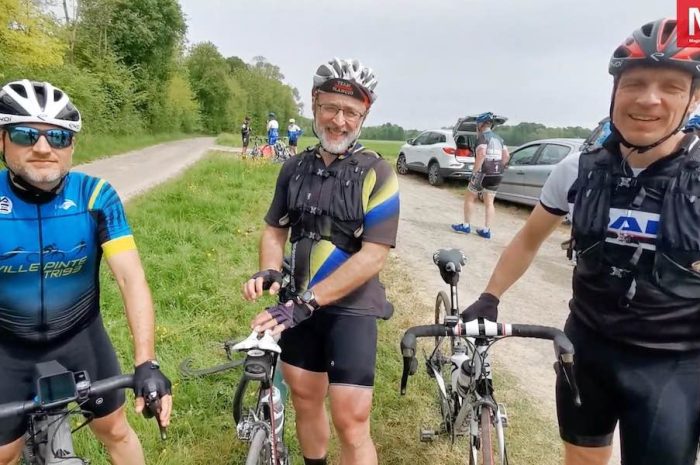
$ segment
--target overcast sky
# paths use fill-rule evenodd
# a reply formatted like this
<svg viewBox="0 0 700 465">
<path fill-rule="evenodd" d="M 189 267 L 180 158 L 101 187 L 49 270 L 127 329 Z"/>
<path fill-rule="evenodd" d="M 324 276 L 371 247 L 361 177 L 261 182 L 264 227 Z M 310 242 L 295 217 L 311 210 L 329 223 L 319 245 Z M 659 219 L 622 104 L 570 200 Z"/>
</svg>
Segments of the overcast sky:
<svg viewBox="0 0 700 465">
<path fill-rule="evenodd" d="M 554 126 L 594 126 L 608 111 L 612 79 L 607 72 L 608 60 L 613 50 L 637 27 L 648 21 L 676 14 L 676 0 L 279 0 L 180 0 L 188 25 L 189 44 L 207 41 L 214 43 L 224 57 L 237 56 L 247 62 L 259 54 L 280 68 L 287 83 L 299 89 L 304 102 L 306 116 L 310 116 L 310 87 L 313 74 L 318 65 L 334 57 L 355 57 L 374 69 L 379 81 L 376 91 L 379 96 L 366 124 L 375 125 L 391 122 L 407 128 L 428 129 L 454 124 L 460 115 L 491 111 L 509 117 L 509 124 L 529 121 Z"/>
</svg>

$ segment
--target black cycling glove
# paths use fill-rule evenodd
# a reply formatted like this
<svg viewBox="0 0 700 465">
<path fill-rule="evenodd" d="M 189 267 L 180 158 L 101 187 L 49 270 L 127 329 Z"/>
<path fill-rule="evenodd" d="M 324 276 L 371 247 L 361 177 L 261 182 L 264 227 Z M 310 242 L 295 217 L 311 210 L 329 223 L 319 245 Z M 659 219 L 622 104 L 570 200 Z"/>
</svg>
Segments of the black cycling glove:
<svg viewBox="0 0 700 465">
<path fill-rule="evenodd" d="M 309 307 L 308 305 L 296 299 L 295 299 L 285 303 L 281 303 L 275 306 L 267 308 L 267 312 L 273 317 L 278 324 L 283 324 L 286 329 L 292 328 L 310 317 L 313 311 Z"/>
<path fill-rule="evenodd" d="M 269 290 L 272 284 L 276 283 L 281 286 L 283 280 L 283 276 L 281 272 L 277 270 L 273 269 L 268 269 L 266 270 L 260 271 L 251 276 L 250 280 L 251 279 L 255 280 L 259 277 L 263 277 L 263 290 Z"/>
<path fill-rule="evenodd" d="M 134 390 L 136 397 L 142 397 L 147 400 L 152 392 L 156 392 L 159 398 L 171 393 L 171 382 L 161 371 L 157 362 L 149 360 L 137 366 L 134 373 Z"/>
<path fill-rule="evenodd" d="M 495 296 L 489 293 L 482 293 L 477 301 L 476 301 L 465 309 L 461 314 L 461 318 L 463 322 L 471 321 L 479 317 L 482 317 L 491 321 L 497 321 L 498 315 L 498 309 L 499 299 Z"/>
</svg>

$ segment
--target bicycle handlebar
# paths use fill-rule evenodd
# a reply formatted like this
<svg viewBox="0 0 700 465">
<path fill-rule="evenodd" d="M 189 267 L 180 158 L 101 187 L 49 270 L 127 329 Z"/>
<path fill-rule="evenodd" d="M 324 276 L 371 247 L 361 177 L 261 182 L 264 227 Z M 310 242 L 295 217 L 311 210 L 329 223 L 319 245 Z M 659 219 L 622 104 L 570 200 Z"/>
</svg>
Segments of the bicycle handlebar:
<svg viewBox="0 0 700 465">
<path fill-rule="evenodd" d="M 133 375 L 119 375 L 95 382 L 90 385 L 87 396 L 92 397 L 107 393 L 119 389 L 133 388 Z M 17 415 L 27 415 L 42 410 L 43 406 L 39 403 L 37 399 L 26 401 L 19 401 L 2 404 L 0 406 L 0 418 L 4 418 Z M 65 404 L 66 406 L 71 401 L 66 401 Z"/>
<path fill-rule="evenodd" d="M 573 373 L 573 362 L 574 348 L 572 343 L 562 331 L 557 328 L 535 325 L 498 323 L 481 318 L 464 323 L 460 322 L 453 326 L 443 325 L 425 325 L 412 327 L 405 332 L 400 345 L 404 363 L 401 384 L 401 395 L 405 395 L 408 377 L 416 372 L 415 354 L 418 337 L 431 337 L 450 336 L 484 338 L 495 339 L 509 336 L 553 340 L 557 362 L 563 370 L 563 374 L 572 391 L 576 406 L 581 406 L 579 391 Z"/>
</svg>

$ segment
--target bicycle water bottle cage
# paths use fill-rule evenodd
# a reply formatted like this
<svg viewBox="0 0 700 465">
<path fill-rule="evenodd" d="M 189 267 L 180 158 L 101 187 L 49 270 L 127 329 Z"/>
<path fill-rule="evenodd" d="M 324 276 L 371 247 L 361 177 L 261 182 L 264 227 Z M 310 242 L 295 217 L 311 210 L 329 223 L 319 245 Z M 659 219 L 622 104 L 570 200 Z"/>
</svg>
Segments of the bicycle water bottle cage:
<svg viewBox="0 0 700 465">
<path fill-rule="evenodd" d="M 459 280 L 459 274 L 462 270 L 462 266 L 466 264 L 466 256 L 460 249 L 440 249 L 433 254 L 433 261 L 439 268 L 442 279 L 449 285 L 456 285 Z"/>
</svg>

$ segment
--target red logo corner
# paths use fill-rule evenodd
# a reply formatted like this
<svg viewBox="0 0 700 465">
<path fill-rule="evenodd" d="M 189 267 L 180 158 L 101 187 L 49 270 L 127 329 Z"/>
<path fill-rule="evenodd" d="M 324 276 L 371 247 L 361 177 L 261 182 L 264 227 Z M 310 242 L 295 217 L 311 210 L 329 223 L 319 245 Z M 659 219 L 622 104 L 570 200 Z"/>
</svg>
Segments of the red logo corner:
<svg viewBox="0 0 700 465">
<path fill-rule="evenodd" d="M 677 0 L 677 32 L 678 30 L 677 45 L 680 47 L 700 47 L 700 0 Z"/>
</svg>

